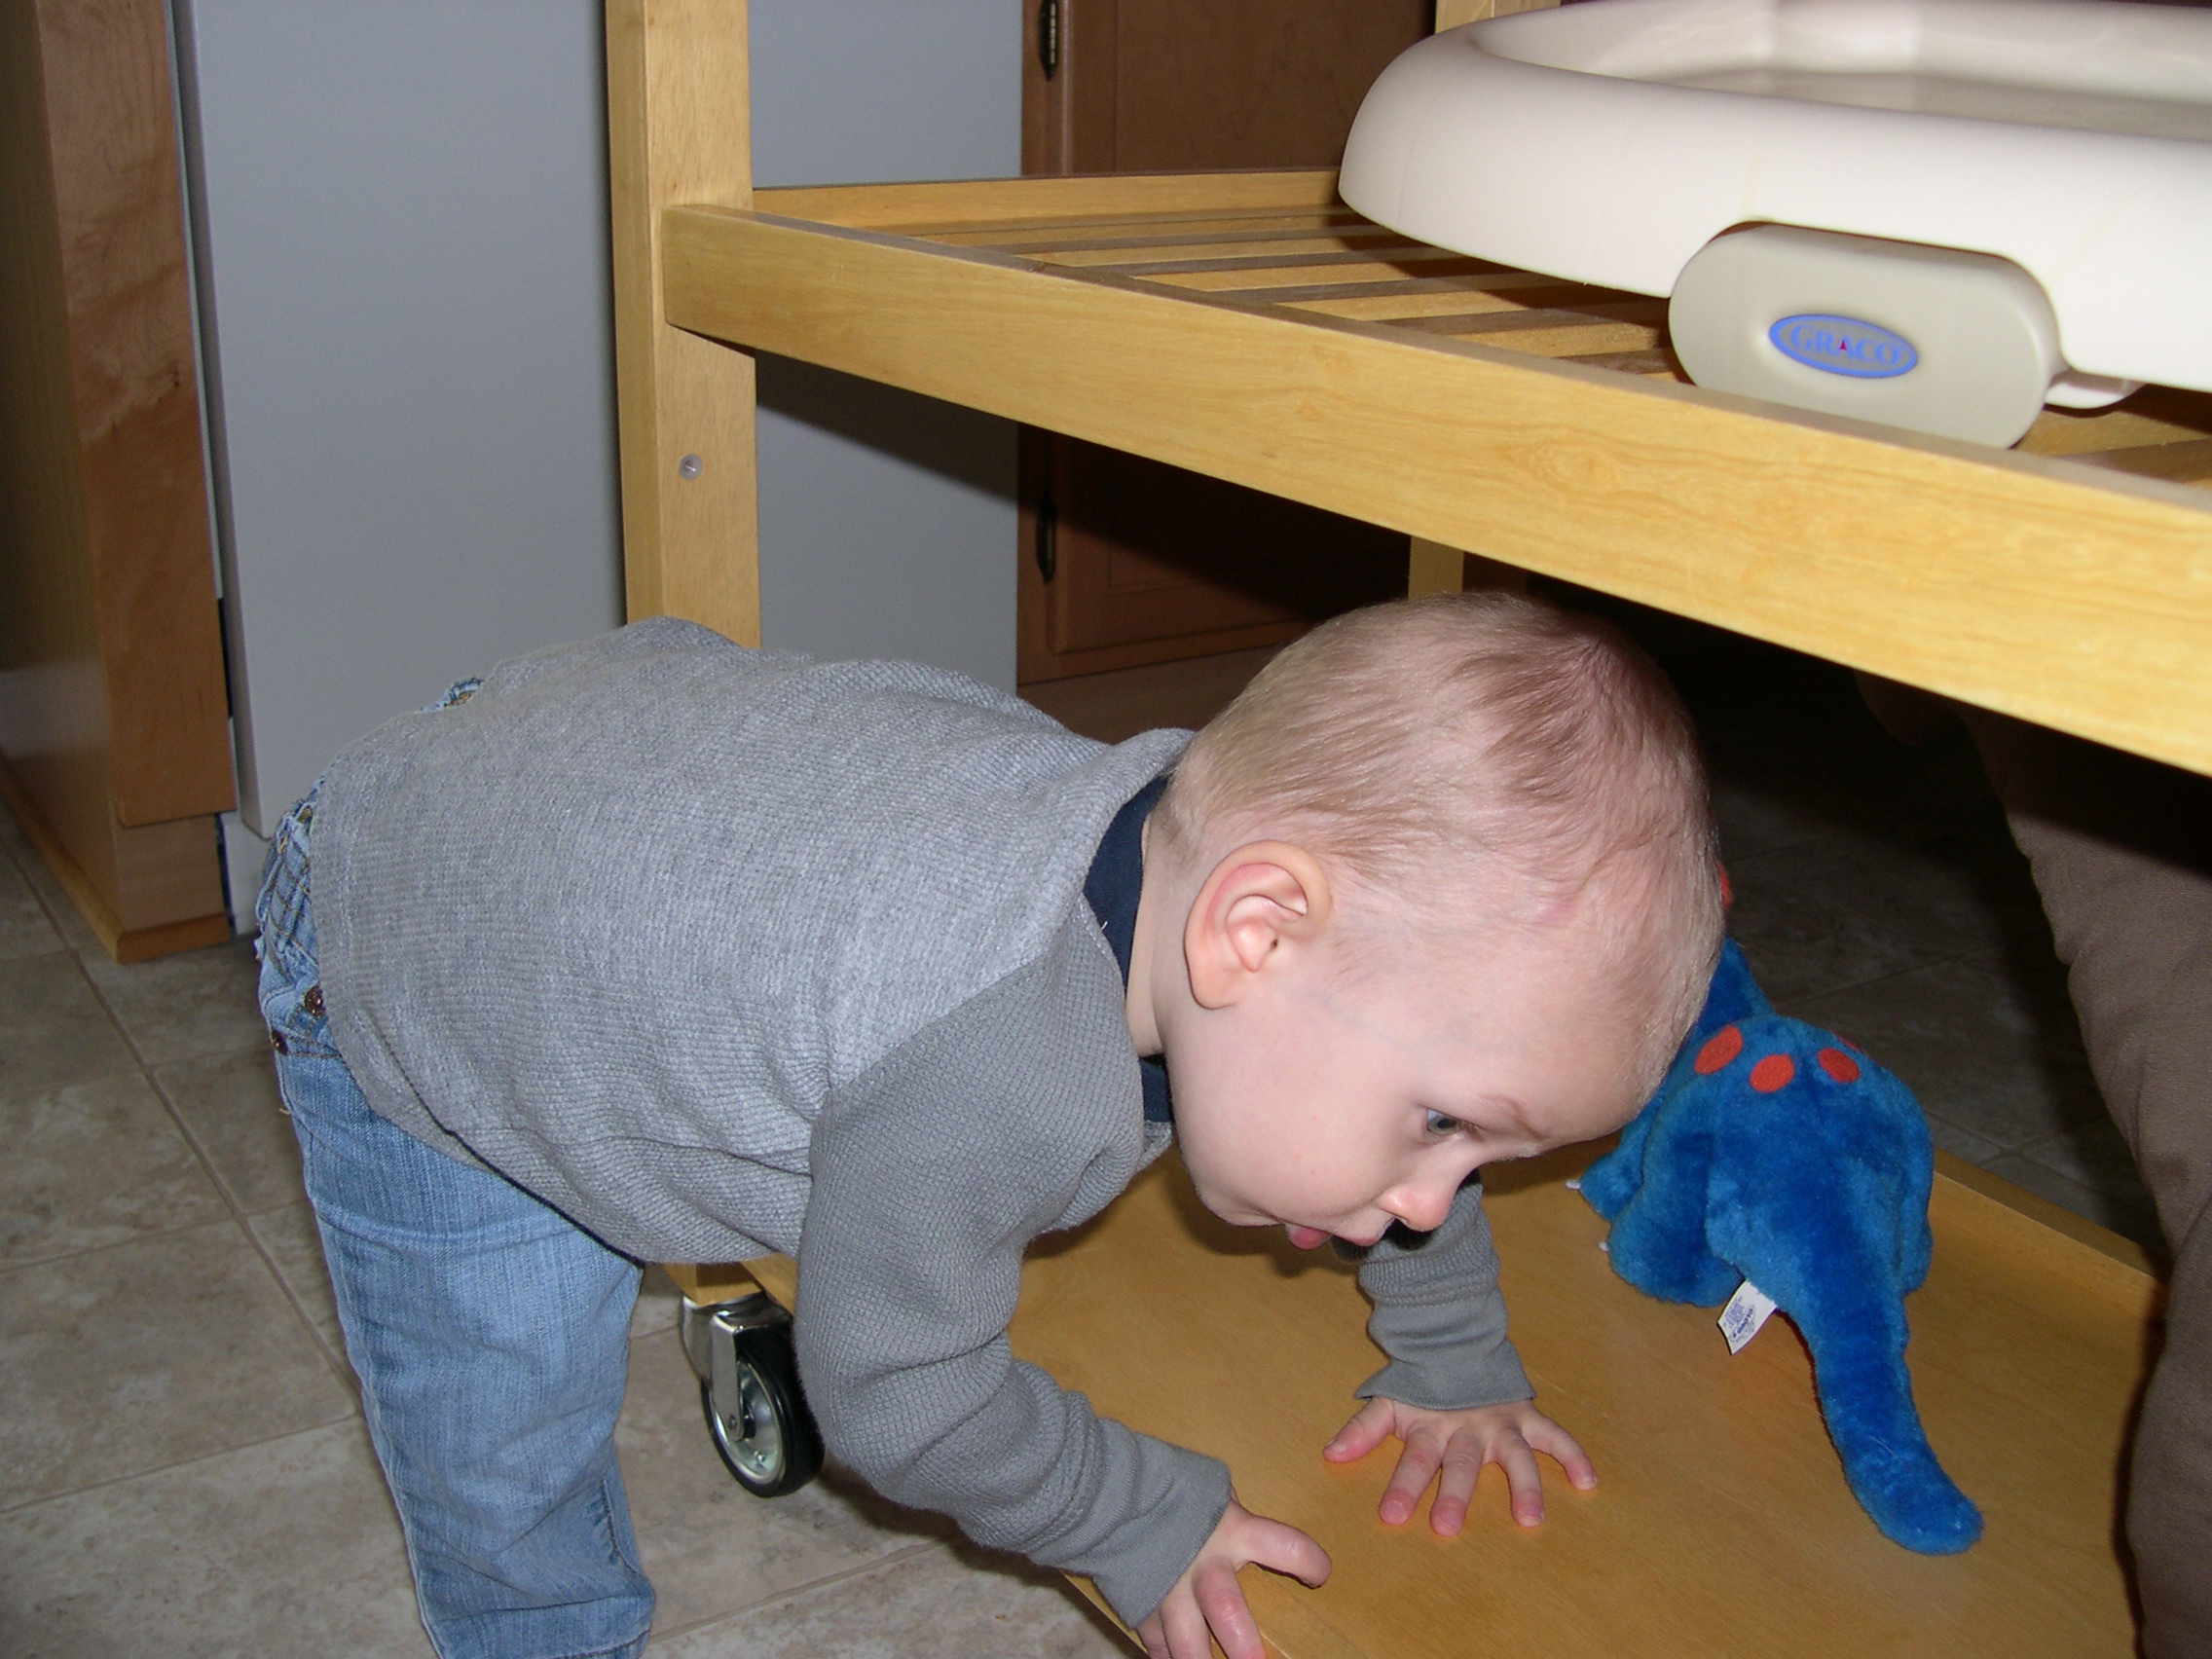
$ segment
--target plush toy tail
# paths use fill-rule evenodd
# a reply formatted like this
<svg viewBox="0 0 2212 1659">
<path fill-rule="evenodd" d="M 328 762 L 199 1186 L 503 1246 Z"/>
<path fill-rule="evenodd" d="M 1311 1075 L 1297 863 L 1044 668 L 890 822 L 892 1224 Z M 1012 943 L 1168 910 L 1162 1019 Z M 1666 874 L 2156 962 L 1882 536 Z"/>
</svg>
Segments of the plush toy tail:
<svg viewBox="0 0 2212 1659">
<path fill-rule="evenodd" d="M 1884 1534 L 1908 1549 L 1927 1554 L 1957 1553 L 1976 1541 L 1983 1528 L 1980 1513 L 1942 1470 L 1928 1443 L 1912 1396 L 1910 1380 L 1903 1356 L 1905 1334 L 1901 1304 L 1882 1297 L 1873 1274 L 1853 1272 L 1830 1275 L 1810 1308 L 1788 1309 L 1812 1349 L 1816 1385 L 1826 1425 L 1855 1496 Z"/>
</svg>

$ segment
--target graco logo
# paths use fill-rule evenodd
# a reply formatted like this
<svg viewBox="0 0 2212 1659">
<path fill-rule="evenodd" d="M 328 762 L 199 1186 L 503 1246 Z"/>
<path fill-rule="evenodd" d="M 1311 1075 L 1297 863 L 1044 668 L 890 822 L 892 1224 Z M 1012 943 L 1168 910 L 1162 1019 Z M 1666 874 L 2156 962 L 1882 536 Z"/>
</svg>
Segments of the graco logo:
<svg viewBox="0 0 2212 1659">
<path fill-rule="evenodd" d="M 1785 317 L 1772 324 L 1767 336 L 1776 349 L 1797 362 L 1825 373 L 1860 379 L 1888 379 L 1907 374 L 1918 364 L 1916 348 L 1901 336 L 1862 320 L 1832 314 L 1809 313 Z"/>
</svg>

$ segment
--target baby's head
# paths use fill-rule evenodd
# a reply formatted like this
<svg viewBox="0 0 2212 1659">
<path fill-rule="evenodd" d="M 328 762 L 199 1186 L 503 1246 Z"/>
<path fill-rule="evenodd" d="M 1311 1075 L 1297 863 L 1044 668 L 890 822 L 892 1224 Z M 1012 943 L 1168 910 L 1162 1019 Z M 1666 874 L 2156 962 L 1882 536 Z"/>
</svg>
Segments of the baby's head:
<svg viewBox="0 0 2212 1659">
<path fill-rule="evenodd" d="M 1613 628 L 1533 601 L 1488 593 L 1404 602 L 1343 615 L 1287 648 L 1194 742 L 1148 826 L 1145 893 L 1131 990 L 1131 1029 L 1157 1038 L 1171 1069 L 1183 1156 L 1207 1205 L 1232 1222 L 1289 1225 L 1303 1243 L 1327 1234 L 1369 1242 L 1394 1220 L 1433 1228 L 1472 1168 L 1611 1131 L 1646 1098 L 1700 1006 L 1721 933 L 1714 838 L 1702 770 L 1686 715 L 1659 670 Z"/>
</svg>

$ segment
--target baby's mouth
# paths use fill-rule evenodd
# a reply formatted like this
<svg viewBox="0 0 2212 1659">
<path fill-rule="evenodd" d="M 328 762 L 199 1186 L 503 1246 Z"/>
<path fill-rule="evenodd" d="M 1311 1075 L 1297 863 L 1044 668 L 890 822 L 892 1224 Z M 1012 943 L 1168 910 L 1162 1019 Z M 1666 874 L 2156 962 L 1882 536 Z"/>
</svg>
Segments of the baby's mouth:
<svg viewBox="0 0 2212 1659">
<path fill-rule="evenodd" d="M 1285 1223 L 1286 1231 L 1293 1245 L 1302 1250 L 1311 1250 L 1325 1241 L 1332 1235 L 1324 1230 Z"/>
</svg>

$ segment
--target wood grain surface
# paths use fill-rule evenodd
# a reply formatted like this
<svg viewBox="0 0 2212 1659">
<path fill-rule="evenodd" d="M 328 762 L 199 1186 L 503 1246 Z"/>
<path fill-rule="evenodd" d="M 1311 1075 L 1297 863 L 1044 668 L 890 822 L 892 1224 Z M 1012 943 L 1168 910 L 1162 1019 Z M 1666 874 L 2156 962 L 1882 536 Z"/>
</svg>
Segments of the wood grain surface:
<svg viewBox="0 0 2212 1659">
<path fill-rule="evenodd" d="M 1335 164 L 1367 89 L 1397 54 L 1420 38 L 1431 25 L 1426 0 L 1113 0 L 1116 17 L 1110 81 L 1111 169 L 1124 171 Z M 1071 89 L 1085 81 L 1088 66 L 1078 59 L 1068 67 Z M 1076 13 L 1092 10 L 1098 0 L 1067 0 Z M 1087 149 L 1079 114 L 1076 137 L 1079 156 Z"/>
<path fill-rule="evenodd" d="M 1323 1464 L 1318 1451 L 1353 1408 L 1351 1389 L 1379 1365 L 1352 1272 L 1325 1252 L 1296 1252 L 1277 1230 L 1235 1230 L 1203 1213 L 1174 1159 L 1161 1160 L 1089 1227 L 1033 1247 L 1012 1334 L 1014 1350 L 1128 1425 L 1223 1456 L 1246 1504 L 1308 1530 L 1331 1551 L 1336 1571 L 1318 1592 L 1248 1568 L 1246 1588 L 1271 1641 L 1288 1659 L 1465 1659 L 1465 1655 L 1638 1656 L 1938 1654 L 2005 1659 L 2120 1659 L 2133 1652 L 2133 1627 L 2116 1538 L 2119 1471 L 2161 1293 L 2133 1247 L 2007 1186 L 1945 1159 L 1930 1208 L 1937 1243 L 1929 1283 L 1908 1302 L 1915 1390 L 1937 1456 L 1986 1515 L 1984 1539 L 1957 1558 L 1918 1557 L 1883 1539 L 1852 1499 L 1819 1417 L 1805 1347 L 1782 1318 L 1732 1358 L 1710 1311 L 1650 1301 L 1616 1278 L 1599 1247 L 1606 1227 L 1562 1181 L 1591 1155 L 1586 1150 L 1491 1171 L 1489 1203 L 1516 1339 L 1543 1406 L 1582 1440 L 1602 1473 L 1596 1493 L 1575 1493 L 1546 1461 L 1547 1522 L 1530 1531 L 1509 1523 L 1500 1475 L 1487 1470 L 1465 1531 L 1447 1541 L 1416 1523 L 1389 1529 L 1374 1513 L 1394 1459 L 1386 1449 L 1348 1468 Z M 749 1267 L 779 1300 L 793 1295 L 792 1264 L 778 1257 Z"/>
</svg>

